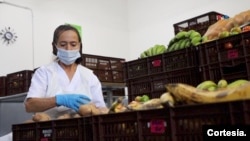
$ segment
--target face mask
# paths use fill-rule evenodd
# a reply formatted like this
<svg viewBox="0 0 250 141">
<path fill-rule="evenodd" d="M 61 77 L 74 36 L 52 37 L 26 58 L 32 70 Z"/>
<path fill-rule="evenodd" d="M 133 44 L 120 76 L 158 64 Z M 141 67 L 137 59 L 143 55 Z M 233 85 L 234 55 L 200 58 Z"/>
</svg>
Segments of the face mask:
<svg viewBox="0 0 250 141">
<path fill-rule="evenodd" d="M 67 65 L 73 64 L 77 58 L 79 58 L 81 56 L 79 52 L 79 50 L 67 50 L 59 48 L 57 48 L 57 56 L 61 62 Z"/>
</svg>

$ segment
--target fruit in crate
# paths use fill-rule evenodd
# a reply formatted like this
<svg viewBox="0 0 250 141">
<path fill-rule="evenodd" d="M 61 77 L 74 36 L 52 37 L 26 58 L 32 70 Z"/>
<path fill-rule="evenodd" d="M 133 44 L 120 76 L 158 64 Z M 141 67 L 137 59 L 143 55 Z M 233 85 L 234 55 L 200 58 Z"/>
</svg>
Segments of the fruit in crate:
<svg viewBox="0 0 250 141">
<path fill-rule="evenodd" d="M 226 88 L 236 88 L 240 86 L 245 84 L 246 83 L 250 81 L 243 79 L 239 79 L 237 80 L 236 80 L 228 84 Z"/>
<path fill-rule="evenodd" d="M 248 26 L 244 26 L 242 29 L 242 32 L 245 32 L 250 31 L 250 25 L 246 25 Z"/>
<path fill-rule="evenodd" d="M 142 104 L 142 109 L 146 110 L 151 109 L 156 109 L 163 108 L 163 104 L 162 106 L 160 98 L 155 98 L 148 100 Z"/>
<path fill-rule="evenodd" d="M 181 31 L 176 34 L 169 42 L 168 47 L 166 51 L 169 52 L 182 49 L 192 46 L 196 46 L 200 44 L 202 41 L 202 37 L 200 33 L 194 30 L 190 30 L 188 31 Z"/>
<path fill-rule="evenodd" d="M 225 44 L 224 42 L 224 47 L 225 49 L 229 49 L 233 48 L 233 44 L 230 42 L 226 42 Z"/>
<path fill-rule="evenodd" d="M 108 113 L 115 113 L 124 112 L 128 110 L 129 109 L 125 106 L 124 101 L 124 97 L 118 97 L 112 104 L 110 108 L 109 109 Z"/>
<path fill-rule="evenodd" d="M 210 80 L 207 80 L 202 82 L 196 86 L 197 89 L 204 90 L 213 91 L 217 89 L 217 85 L 214 81 Z"/>
<path fill-rule="evenodd" d="M 163 93 L 160 97 L 160 101 L 163 106 L 167 106 L 172 107 L 175 105 L 175 101 L 171 93 L 170 92 L 167 92 Z"/>
<path fill-rule="evenodd" d="M 143 109 L 142 106 L 142 102 L 137 101 L 133 100 L 135 101 L 131 101 L 128 105 L 129 106 L 127 106 L 129 110 L 142 110 Z"/>
<path fill-rule="evenodd" d="M 250 81 L 243 79 L 239 79 L 234 81 L 230 83 L 228 83 L 228 81 L 224 79 L 220 79 L 217 83 L 212 80 L 206 80 L 200 83 L 196 86 L 196 88 L 202 90 L 206 90 L 210 91 L 212 90 L 214 91 L 218 89 L 230 88 L 234 88 L 238 87 L 243 84 Z"/>
<path fill-rule="evenodd" d="M 140 54 L 140 58 L 144 58 L 157 55 L 164 53 L 166 50 L 166 46 L 165 45 L 161 45 L 157 44 L 155 45 L 152 47 L 151 47 L 144 51 Z"/>
<path fill-rule="evenodd" d="M 227 80 L 223 79 L 222 79 L 220 80 L 219 80 L 217 84 L 218 88 L 225 88 L 229 85 L 228 84 Z"/>
<path fill-rule="evenodd" d="M 78 112 L 79 115 L 82 116 L 98 115 L 103 114 L 107 114 L 109 112 L 107 108 L 106 110 L 98 107 L 95 107 L 97 106 L 93 103 L 87 103 L 89 104 L 80 105 Z"/>
<path fill-rule="evenodd" d="M 235 27 L 231 28 L 230 33 L 230 35 L 234 35 L 238 34 L 242 32 L 242 30 L 240 26 L 233 26 Z"/>
<path fill-rule="evenodd" d="M 68 119 L 73 118 L 70 116 L 72 115 L 67 113 L 62 115 L 61 115 L 56 118 L 58 119 Z"/>
<path fill-rule="evenodd" d="M 32 118 L 33 121 L 38 122 L 43 121 L 47 121 L 51 120 L 51 118 L 48 114 L 41 112 L 37 113 L 35 113 Z"/>
<path fill-rule="evenodd" d="M 148 95 L 143 95 L 140 100 L 140 102 L 146 102 L 150 100 L 150 99 Z"/>
<path fill-rule="evenodd" d="M 209 103 L 222 102 L 238 100 L 250 99 L 250 92 L 249 94 L 250 88 L 250 81 L 242 79 L 240 79 L 232 82 L 228 84 L 223 80 L 219 81 L 218 84 L 221 83 L 219 87 L 219 85 L 217 85 L 217 89 L 210 91 L 208 90 L 208 86 L 214 87 L 215 85 L 213 81 L 209 80 L 202 82 L 198 86 L 202 85 L 202 87 L 207 89 L 201 89 L 194 86 L 182 83 L 174 83 L 166 84 L 167 91 L 171 93 L 173 96 L 175 100 L 175 102 L 188 104 L 201 103 Z"/>
<path fill-rule="evenodd" d="M 250 10 L 245 10 L 247 11 L 243 11 L 235 15 L 231 18 L 227 19 L 223 19 L 218 21 L 211 25 L 209 27 L 203 36 L 203 38 L 205 38 L 207 39 L 202 42 L 206 42 L 216 40 L 222 38 L 232 35 L 238 34 L 244 32 L 245 32 L 244 27 L 242 29 L 241 27 L 250 22 Z M 223 33 L 224 32 L 226 33 Z M 229 35 L 228 34 L 229 32 Z"/>
<path fill-rule="evenodd" d="M 222 39 L 220 38 L 225 38 L 229 36 L 230 36 L 230 32 L 228 31 L 221 31 L 218 35 L 219 38 Z"/>
</svg>

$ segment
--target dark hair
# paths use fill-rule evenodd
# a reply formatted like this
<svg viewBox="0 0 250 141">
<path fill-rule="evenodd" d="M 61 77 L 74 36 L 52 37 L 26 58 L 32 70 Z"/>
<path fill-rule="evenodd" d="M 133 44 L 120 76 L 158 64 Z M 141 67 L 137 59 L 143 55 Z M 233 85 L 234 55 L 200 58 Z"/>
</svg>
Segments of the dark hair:
<svg viewBox="0 0 250 141">
<path fill-rule="evenodd" d="M 75 32 L 76 32 L 77 35 L 79 40 L 80 46 L 80 51 L 79 51 L 81 55 L 81 57 L 80 57 L 77 59 L 76 59 L 75 63 L 80 64 L 82 61 L 82 44 L 81 37 L 77 29 L 72 26 L 68 24 L 63 24 L 65 25 L 61 25 L 56 28 L 54 32 L 52 45 L 53 49 L 53 53 L 56 57 L 57 55 L 57 51 L 56 44 L 62 32 L 66 31 L 71 30 Z"/>
</svg>

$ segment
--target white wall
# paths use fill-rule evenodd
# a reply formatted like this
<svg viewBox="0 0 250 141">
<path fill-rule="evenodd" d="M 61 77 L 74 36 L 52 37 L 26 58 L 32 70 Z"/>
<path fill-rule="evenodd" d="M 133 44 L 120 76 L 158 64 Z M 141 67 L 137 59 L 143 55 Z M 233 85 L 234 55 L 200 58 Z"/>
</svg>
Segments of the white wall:
<svg viewBox="0 0 250 141">
<path fill-rule="evenodd" d="M 122 58 L 126 58 L 128 54 L 128 40 L 127 7 L 127 1 L 121 0 L 110 0 L 106 1 L 100 0 L 32 0 L 3 0 L 4 2 L 22 6 L 32 9 L 33 14 L 34 34 L 34 63 L 32 64 L 33 68 L 39 67 L 41 65 L 49 63 L 53 59 L 51 41 L 52 43 L 53 32 L 56 27 L 61 24 L 68 23 L 76 24 L 82 26 L 83 53 L 92 54 L 107 56 L 117 57 Z M 19 20 L 23 20 L 16 12 L 16 16 L 12 17 L 12 22 L 18 23 Z M 1 58 L 5 58 L 10 55 L 6 52 L 6 56 L 1 56 Z M 0 68 L 0 76 L 6 74 L 5 72 L 1 72 Z M 7 60 L 0 59 L 3 62 L 8 63 Z M 0 3 L 0 5 L 4 5 L 6 3 Z M 21 23 L 17 26 L 23 26 Z M 28 52 L 27 55 L 31 55 Z"/>
<path fill-rule="evenodd" d="M 84 53 L 123 58 L 124 58 L 128 61 L 133 60 L 138 58 L 140 53 L 150 47 L 156 44 L 162 44 L 167 45 L 169 41 L 174 35 L 174 31 L 173 24 L 211 11 L 215 11 L 232 16 L 242 11 L 249 9 L 248 0 L 241 0 L 240 2 L 233 0 L 188 0 L 190 1 L 178 0 L 171 1 L 169 0 L 41 0 L 1 0 L 3 1 L 31 8 L 33 13 L 34 35 L 34 58 L 32 66 L 35 68 L 41 65 L 49 63 L 53 57 L 51 43 L 54 29 L 60 24 L 68 23 L 77 24 L 82 26 L 83 36 Z M 13 16 L 13 22 L 17 22 L 22 19 Z M 1 56 L 1 58 L 6 58 L 10 55 L 6 53 L 6 56 Z M 4 59 L 0 59 L 0 61 L 8 62 Z M 0 68 L 0 75 L 4 75 L 3 74 Z"/>
<path fill-rule="evenodd" d="M 174 29 L 173 24 L 174 24 L 211 11 L 215 11 L 222 14 L 226 14 L 231 17 L 240 12 L 246 10 L 250 9 L 248 4 L 250 0 L 242 0 L 240 1 L 230 0 L 172 0 L 129 0 L 128 7 L 129 17 L 128 21 L 129 27 L 129 58 L 126 60 L 134 59 L 138 58 L 141 52 L 152 46 L 156 44 L 162 44 L 167 45 L 171 38 L 174 37 Z"/>
<path fill-rule="evenodd" d="M 1 55 L 0 62 L 0 75 L 4 75 L 11 72 L 19 71 L 27 69 L 32 69 L 33 67 L 33 60 L 32 35 L 32 15 L 31 11 L 28 9 L 17 7 L 11 5 L 5 4 L 0 4 L 0 57 Z M 19 21 L 16 20 L 16 15 L 18 15 Z"/>
</svg>

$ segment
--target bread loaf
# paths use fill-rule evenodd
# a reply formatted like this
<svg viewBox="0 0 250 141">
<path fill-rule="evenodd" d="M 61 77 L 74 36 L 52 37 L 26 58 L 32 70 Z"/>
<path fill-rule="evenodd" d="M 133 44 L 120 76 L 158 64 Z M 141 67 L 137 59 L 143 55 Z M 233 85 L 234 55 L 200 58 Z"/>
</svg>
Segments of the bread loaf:
<svg viewBox="0 0 250 141">
<path fill-rule="evenodd" d="M 228 19 L 223 19 L 218 21 L 210 26 L 207 30 L 203 36 L 204 37 L 206 37 L 207 41 L 209 41 L 213 40 L 218 39 L 218 36 L 220 32 L 225 31 L 230 31 L 233 27 L 238 26 L 240 26 L 249 22 L 250 22 L 250 10 L 246 10 L 246 11 L 241 12 L 237 14 L 233 17 Z"/>
<path fill-rule="evenodd" d="M 229 30 L 227 29 L 230 28 L 226 26 L 230 21 L 231 23 L 231 19 L 224 19 L 220 20 L 215 23 L 208 28 L 206 32 L 203 36 L 207 37 L 208 42 L 209 41 L 213 40 L 218 39 L 218 36 L 221 31 Z"/>
</svg>

